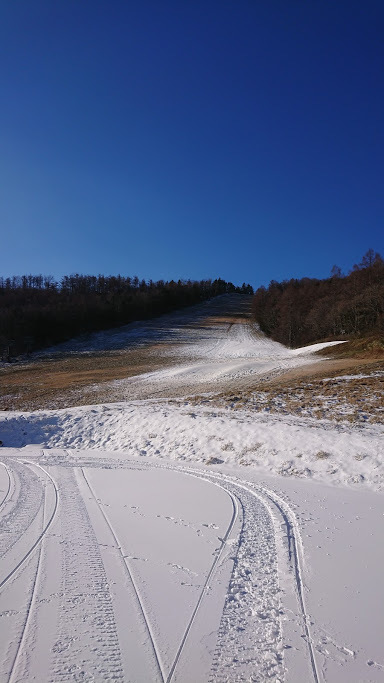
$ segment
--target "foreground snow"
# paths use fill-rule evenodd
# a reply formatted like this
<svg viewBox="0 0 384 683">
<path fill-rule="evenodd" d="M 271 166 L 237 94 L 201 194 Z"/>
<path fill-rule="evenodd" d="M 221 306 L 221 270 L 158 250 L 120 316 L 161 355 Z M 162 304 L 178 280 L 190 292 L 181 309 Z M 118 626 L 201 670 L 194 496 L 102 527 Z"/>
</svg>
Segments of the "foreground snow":
<svg viewBox="0 0 384 683">
<path fill-rule="evenodd" d="M 0 624 L 3 681 L 153 681 L 191 683 L 252 680 L 345 682 L 382 680 L 381 637 L 384 626 L 382 606 L 382 532 L 384 497 L 373 490 L 382 490 L 384 479 L 382 458 L 383 426 L 377 425 L 347 426 L 329 422 L 191 405 L 186 401 L 157 401 L 153 400 L 30 413 L 2 413 L 0 427 L 4 443 L 0 473 L 1 601 Z"/>
<path fill-rule="evenodd" d="M 260 474 L 280 474 L 310 478 L 328 483 L 366 486 L 379 491 L 384 487 L 383 441 L 384 425 L 362 425 L 336 424 L 330 421 L 254 412 L 249 410 L 214 409 L 181 401 L 157 401 L 151 400 L 28 413 L 10 412 L 0 414 L 0 435 L 5 446 L 22 447 L 28 444 L 35 444 L 50 448 L 82 448 L 125 451 L 128 455 L 147 456 L 192 462 L 209 462 L 213 459 L 220 463 L 250 466 Z"/>
<path fill-rule="evenodd" d="M 0 502 L 1 546 L 1 602 L 0 623 L 1 681 L 179 681 L 183 683 L 226 681 L 381 681 L 383 676 L 382 643 L 384 619 L 382 608 L 381 533 L 384 510 L 384 497 L 367 490 L 348 490 L 296 479 L 258 477 L 253 470 L 182 465 L 129 457 L 126 453 L 28 447 L 4 450 L 0 472 Z"/>
</svg>

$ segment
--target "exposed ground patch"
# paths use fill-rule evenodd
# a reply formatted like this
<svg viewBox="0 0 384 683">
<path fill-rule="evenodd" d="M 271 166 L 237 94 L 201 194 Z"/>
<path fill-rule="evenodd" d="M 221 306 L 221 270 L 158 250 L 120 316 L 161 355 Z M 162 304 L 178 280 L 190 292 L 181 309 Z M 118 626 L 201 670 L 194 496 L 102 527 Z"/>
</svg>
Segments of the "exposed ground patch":
<svg viewBox="0 0 384 683">
<path fill-rule="evenodd" d="M 109 351 L 102 353 L 80 354 L 71 354 L 63 357 L 44 359 L 28 362 L 8 364 L 0 369 L 0 410 L 30 410 L 66 407 L 70 405 L 84 405 L 90 402 L 99 403 L 97 391 L 94 395 L 94 401 L 90 400 L 89 393 L 81 394 L 86 387 L 96 385 L 102 387 L 105 383 L 155 371 L 163 367 L 171 366 L 174 362 L 171 357 L 160 356 L 158 344 L 146 348 L 122 351 Z M 106 401 L 105 392 L 101 390 L 100 394 Z"/>
<path fill-rule="evenodd" d="M 326 362 L 320 367 L 311 366 L 296 369 L 277 378 L 259 383 L 253 390 L 240 391 L 236 393 L 226 392 L 209 398 L 199 399 L 219 405 L 228 405 L 231 409 L 252 408 L 257 411 L 272 413 L 289 414 L 320 419 L 328 419 L 340 422 L 363 423 L 384 423 L 384 362 L 371 363 L 367 360 L 366 362 Z M 195 401 L 200 401 L 196 396 Z"/>
</svg>

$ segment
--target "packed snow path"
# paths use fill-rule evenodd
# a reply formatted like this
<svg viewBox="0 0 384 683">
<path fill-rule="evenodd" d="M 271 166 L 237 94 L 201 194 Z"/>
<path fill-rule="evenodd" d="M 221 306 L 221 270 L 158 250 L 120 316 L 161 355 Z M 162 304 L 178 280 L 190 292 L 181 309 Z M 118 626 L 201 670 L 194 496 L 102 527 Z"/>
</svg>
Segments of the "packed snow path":
<svg viewBox="0 0 384 683">
<path fill-rule="evenodd" d="M 369 637 L 367 647 L 371 655 L 331 635 L 325 624 L 316 622 L 317 603 L 326 600 L 326 586 L 313 597 L 307 586 L 311 573 L 303 554 L 303 525 L 286 494 L 265 483 L 206 468 L 158 463 L 71 450 L 45 450 L 30 447 L 17 452 L 6 449 L 0 470 L 1 592 L 0 632 L 1 680 L 13 683 L 20 681 L 150 681 L 190 683 L 241 681 L 380 681 L 383 673 L 378 655 L 381 639 Z M 334 581 L 340 581 L 340 568 L 334 564 Z M 312 497 L 307 510 L 317 510 Z"/>
<path fill-rule="evenodd" d="M 51 680 L 197 681 L 255 680 L 282 679 L 283 673 L 281 610 L 273 519 L 260 486 L 256 492 L 249 487 L 209 473 L 168 467 L 160 469 L 133 463 L 118 467 L 109 463 L 95 468 L 88 460 L 79 461 L 72 467 L 66 452 L 50 455 L 32 459 L 9 459 L 3 466 L 11 482 L 2 505 L 2 603 L 6 608 L 6 631 L 2 631 L 2 681 Z M 286 561 L 292 563 L 296 583 L 300 572 L 297 551 L 293 552 L 294 530 L 290 527 Z M 318 681 L 311 650 L 299 643 L 304 669 L 312 669 L 313 679 Z M 303 605 L 298 603 L 298 617 L 308 627 Z"/>
<path fill-rule="evenodd" d="M 3 680 L 83 680 L 182 681 L 225 680 L 249 676 L 258 681 L 282 675 L 282 653 L 279 591 L 272 517 L 261 500 L 243 494 L 246 488 L 220 481 L 214 476 L 169 468 L 158 470 L 133 464 L 111 469 L 89 467 L 89 461 L 75 463 L 77 467 L 53 465 L 51 455 L 49 468 L 25 459 L 11 460 L 3 464 L 13 485 L 8 487 L 1 520 L 3 533 L 1 590 L 3 605 L 7 604 L 7 631 L 2 634 Z M 56 460 L 65 459 L 66 454 L 56 454 Z M 215 631 L 219 634 L 218 644 L 212 636 Z M 14 637 L 9 641 L 9 625 Z"/>
</svg>

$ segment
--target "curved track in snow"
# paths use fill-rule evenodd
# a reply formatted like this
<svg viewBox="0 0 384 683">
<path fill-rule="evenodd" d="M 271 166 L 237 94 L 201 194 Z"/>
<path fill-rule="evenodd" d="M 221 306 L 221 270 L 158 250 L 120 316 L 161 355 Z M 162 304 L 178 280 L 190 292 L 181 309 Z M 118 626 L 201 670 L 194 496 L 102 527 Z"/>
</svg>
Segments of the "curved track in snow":
<svg viewBox="0 0 384 683">
<path fill-rule="evenodd" d="M 42 546 L 41 542 L 45 534 L 52 523 L 56 515 L 58 506 L 58 492 L 56 484 L 50 474 L 43 468 L 39 465 L 35 465 L 47 476 L 47 481 L 51 482 L 53 486 L 55 494 L 55 502 L 53 511 L 47 524 L 46 521 L 46 511 L 47 497 L 45 494 L 43 505 L 43 531 L 41 536 L 35 545 L 25 557 L 23 563 L 29 556 L 35 547 L 39 544 L 37 563 L 30 594 L 30 598 L 27 607 L 25 620 L 9 674 L 8 683 L 11 683 L 17 680 L 17 673 L 19 661 L 25 647 L 27 633 L 31 623 L 37 591 L 37 587 L 41 570 L 42 560 Z M 21 567 L 22 563 L 18 565 Z"/>
<path fill-rule="evenodd" d="M 295 514 L 286 501 L 273 491 L 264 486 L 242 481 L 235 477 L 218 473 L 212 474 L 192 468 L 178 467 L 178 471 L 182 470 L 187 474 L 217 483 L 232 495 L 236 496 L 243 507 L 246 503 L 242 498 L 242 492 L 247 492 L 269 510 L 272 506 L 278 514 L 285 527 L 287 560 L 294 576 L 295 588 L 299 611 L 301 615 L 307 649 L 308 667 L 311 673 L 311 678 L 314 683 L 319 683 L 320 679 L 311 632 L 311 624 L 305 602 L 304 587 L 302 575 L 303 553 L 302 541 Z M 216 672 L 211 681 L 221 681 L 220 672 Z M 250 554 L 251 548 L 246 548 L 246 555 Z M 266 680 L 262 678 L 251 678 L 259 681 Z M 219 649 L 219 655 L 223 660 L 223 654 Z M 172 466 L 162 466 L 172 470 Z M 275 531 L 279 525 L 275 523 Z M 224 659 L 228 658 L 225 653 Z M 243 634 L 241 640 L 245 639 Z M 234 681 L 236 674 L 234 670 Z M 241 650 L 241 643 L 238 644 Z M 266 670 L 265 675 L 269 675 Z"/>
<path fill-rule="evenodd" d="M 161 653 L 161 648 L 151 625 L 151 621 L 138 585 L 131 568 L 128 559 L 124 553 L 121 543 L 115 530 L 103 508 L 82 466 L 81 472 L 94 501 L 98 507 L 113 537 L 122 559 L 125 565 L 129 581 L 133 588 L 140 611 L 146 626 L 147 631 L 151 644 L 153 654 L 159 674 L 163 683 L 171 683 L 175 676 L 177 670 L 177 666 L 186 644 L 200 607 L 209 586 L 210 582 L 221 559 L 224 548 L 231 534 L 236 520 L 239 513 L 239 504 L 235 496 L 228 489 L 217 482 L 209 482 L 221 488 L 229 497 L 232 505 L 232 515 L 224 535 L 220 540 L 220 545 L 210 566 L 189 620 L 180 639 L 180 643 L 168 672 L 166 670 Z M 207 477 L 204 481 L 210 481 Z M 190 474 L 185 470 L 185 474 Z"/>
<path fill-rule="evenodd" d="M 113 527 L 110 522 L 103 508 L 99 503 L 98 499 L 84 471 L 84 467 L 81 467 L 81 472 L 88 488 L 102 515 L 113 537 L 126 569 L 127 575 L 134 591 L 141 614 L 144 621 L 152 648 L 153 655 L 155 660 L 159 675 L 163 683 L 166 681 L 166 676 L 160 650 L 157 645 L 156 639 L 153 633 L 147 613 L 137 585 L 127 559 L 124 553 L 120 542 Z"/>
<path fill-rule="evenodd" d="M 171 667 L 165 683 L 171 683 L 174 676 L 177 665 L 188 638 L 191 629 L 202 601 L 219 562 L 226 543 L 230 536 L 239 512 L 239 504 L 235 496 L 230 492 L 219 484 L 218 485 L 228 494 L 231 499 L 233 510 L 231 519 L 225 534 L 221 540 L 221 545 L 210 568 L 197 602 L 187 626 L 183 635 L 173 663 Z"/>
<path fill-rule="evenodd" d="M 54 490 L 55 499 L 53 511 L 49 519 L 38 536 L 28 550 L 19 560 L 15 566 L 9 571 L 7 575 L 0 580 L 0 589 L 2 589 L 14 575 L 25 563 L 37 547 L 38 547 L 54 520 L 57 512 L 59 500 L 58 490 L 55 482 L 51 476 L 44 468 L 37 464 L 33 464 L 34 466 L 39 468 L 45 475 L 52 485 Z M 45 504 L 43 501 L 43 507 L 45 510 Z M 32 463 L 28 463 L 26 464 L 32 465 Z M 44 499 L 45 501 L 45 494 Z"/>
<path fill-rule="evenodd" d="M 20 460 L 9 463 L 11 479 L 15 478 L 15 494 L 6 498 L 17 523 L 7 540 L 4 568 L 18 555 L 2 583 L 0 621 L 1 680 L 11 683 L 21 680 L 73 681 L 72 671 L 102 681 L 158 681 L 162 683 L 186 683 L 191 666 L 201 666 L 195 680 L 215 683 L 247 679 L 259 683 L 269 680 L 319 682 L 334 679 L 326 673 L 342 659 L 348 671 L 354 671 L 356 642 L 341 641 L 331 632 L 325 647 L 320 620 L 306 586 L 309 575 L 304 561 L 301 532 L 304 516 L 293 509 L 290 499 L 262 482 L 207 467 L 190 466 L 117 456 L 57 450 Z M 38 484 L 46 493 L 38 502 L 38 515 L 34 506 L 21 509 L 23 498 L 18 482 L 22 477 L 29 494 Z M 372 680 L 379 680 L 378 655 L 369 670 Z M 177 508 L 183 496 L 174 496 L 179 489 L 192 497 L 188 504 Z M 158 620 L 158 605 L 169 607 L 169 617 Z M 212 490 L 223 490 L 221 509 Z M 205 552 L 204 561 L 195 564 L 195 551 Z M 193 516 L 205 495 L 205 511 Z M 122 496 L 115 498 L 115 485 L 120 479 Z M 154 499 L 155 487 L 163 488 L 162 498 Z M 168 550 L 148 553 L 151 544 Z M 213 622 L 206 623 L 206 615 L 211 613 L 216 609 Z M 164 636 L 163 625 L 176 624 Z M 142 542 L 141 531 L 148 532 L 148 541 Z M 164 591 L 164 599 L 158 600 L 158 592 Z M 25 551 L 21 554 L 23 530 Z M 166 500 L 166 512 L 159 501 Z M 45 658 L 43 670 L 38 659 Z"/>
<path fill-rule="evenodd" d="M 1 462 L 0 461 L 0 465 L 4 468 L 7 478 L 7 482 L 6 487 L 3 494 L 3 497 L 0 501 L 0 514 L 2 510 L 2 509 L 6 503 L 10 495 L 11 491 L 12 482 L 11 475 L 9 468 L 5 463 Z"/>
</svg>

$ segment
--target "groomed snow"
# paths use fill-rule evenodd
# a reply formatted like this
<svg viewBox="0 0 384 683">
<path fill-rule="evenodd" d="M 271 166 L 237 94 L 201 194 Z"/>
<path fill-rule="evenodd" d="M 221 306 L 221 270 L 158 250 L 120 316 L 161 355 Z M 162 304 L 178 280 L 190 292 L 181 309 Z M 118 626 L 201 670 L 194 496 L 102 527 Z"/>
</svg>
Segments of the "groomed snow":
<svg viewBox="0 0 384 683">
<path fill-rule="evenodd" d="M 382 550 L 383 496 L 364 489 L 344 489 L 292 478 L 259 476 L 252 468 L 175 464 L 113 452 L 72 449 L 45 449 L 29 446 L 19 450 L 5 449 L 0 482 L 3 492 L 0 511 L 1 547 L 0 580 L 1 600 L 0 625 L 1 680 L 110 681 L 178 681 L 182 683 L 229 680 L 350 682 L 382 680 Z"/>
<path fill-rule="evenodd" d="M 225 326 L 212 325 L 206 328 L 188 329 L 188 343 L 185 339 L 186 331 L 182 328 L 173 330 L 173 344 L 166 354 L 177 358 L 179 362 L 174 366 L 125 380 L 118 380 L 112 384 L 121 388 L 125 386 L 129 389 L 135 381 L 153 386 L 154 390 L 159 387 L 177 385 L 183 387 L 214 384 L 218 382 L 224 384 L 230 380 L 240 380 L 245 377 L 279 372 L 312 363 L 314 352 L 345 342 L 340 341 L 320 343 L 296 349 L 290 349 L 265 337 L 260 331 L 257 325 L 241 322 L 235 322 Z M 195 337 L 197 341 L 189 341 Z"/>
</svg>

